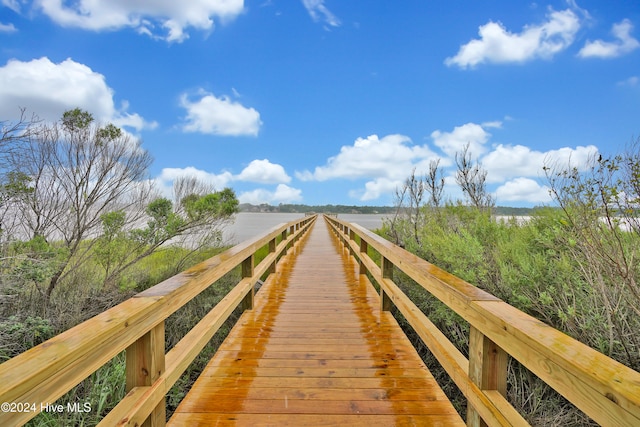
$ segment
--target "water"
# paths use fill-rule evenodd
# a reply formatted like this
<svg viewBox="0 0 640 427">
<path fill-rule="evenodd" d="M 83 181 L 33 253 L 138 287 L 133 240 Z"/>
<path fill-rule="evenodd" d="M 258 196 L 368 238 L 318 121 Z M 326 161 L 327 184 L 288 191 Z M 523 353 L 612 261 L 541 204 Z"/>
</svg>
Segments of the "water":
<svg viewBox="0 0 640 427">
<path fill-rule="evenodd" d="M 261 213 L 243 212 L 236 215 L 235 223 L 229 226 L 224 230 L 223 235 L 224 240 L 230 244 L 236 244 L 250 238 L 262 233 L 271 228 L 277 225 L 299 219 L 304 217 L 304 214 L 298 213 Z M 339 214 L 337 218 L 350 222 L 356 223 L 370 230 L 374 230 L 382 226 L 382 219 L 387 215 L 373 214 Z"/>
</svg>

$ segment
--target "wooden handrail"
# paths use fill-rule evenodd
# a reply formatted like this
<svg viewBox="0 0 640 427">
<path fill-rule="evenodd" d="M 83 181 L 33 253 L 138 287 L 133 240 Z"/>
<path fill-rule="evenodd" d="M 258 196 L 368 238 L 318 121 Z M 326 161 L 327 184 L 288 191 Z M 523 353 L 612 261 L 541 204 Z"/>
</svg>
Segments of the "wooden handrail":
<svg viewBox="0 0 640 427">
<path fill-rule="evenodd" d="M 262 235 L 244 242 L 140 293 L 118 305 L 5 362 L 0 365 L 0 402 L 15 403 L 18 411 L 0 411 L 0 426 L 22 425 L 121 352 L 126 349 L 126 376 L 128 395 L 102 420 L 101 425 L 165 425 L 165 395 L 237 306 L 252 307 L 255 284 L 266 273 L 273 273 L 277 261 L 309 228 L 318 216 L 307 216 L 302 219 L 273 227 Z M 238 266 L 242 267 L 242 279 L 215 307 L 165 355 L 164 320 L 223 276 Z M 258 265 L 254 265 L 254 253 L 268 244 L 269 253 Z"/>
<path fill-rule="evenodd" d="M 382 308 L 387 309 L 394 303 L 468 400 L 470 409 L 467 415 L 467 425 L 511 426 L 528 424 L 506 399 L 507 364 L 509 355 L 515 359 L 598 423 L 607 426 L 640 426 L 640 373 L 629 368 L 507 304 L 496 297 L 446 272 L 358 225 L 327 216 L 325 219 L 344 244 L 359 261 L 361 274 L 369 273 L 380 286 Z M 399 269 L 470 324 L 469 359 L 465 357 L 397 286 L 392 279 L 392 267 Z M 379 267 L 368 255 L 369 246 L 379 253 L 381 258 Z"/>
</svg>

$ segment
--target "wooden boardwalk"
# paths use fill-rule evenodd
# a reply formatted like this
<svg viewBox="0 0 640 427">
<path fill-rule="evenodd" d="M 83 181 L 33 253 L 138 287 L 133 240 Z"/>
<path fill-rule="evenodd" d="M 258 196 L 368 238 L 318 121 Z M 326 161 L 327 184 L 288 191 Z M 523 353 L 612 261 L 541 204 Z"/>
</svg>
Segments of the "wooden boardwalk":
<svg viewBox="0 0 640 427">
<path fill-rule="evenodd" d="M 245 312 L 169 421 L 169 426 L 226 425 L 275 426 L 455 426 L 464 424 L 392 316 L 387 312 L 381 312 L 379 296 L 365 277 L 358 274 L 358 265 L 341 247 L 321 218 L 311 231 L 278 265 L 277 273 L 263 285 L 255 298 L 254 310 Z"/>
</svg>

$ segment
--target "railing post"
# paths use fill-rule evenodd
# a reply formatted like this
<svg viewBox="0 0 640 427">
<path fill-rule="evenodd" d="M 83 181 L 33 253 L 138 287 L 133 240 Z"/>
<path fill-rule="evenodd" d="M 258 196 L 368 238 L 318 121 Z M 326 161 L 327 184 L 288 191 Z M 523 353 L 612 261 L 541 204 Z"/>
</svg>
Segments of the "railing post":
<svg viewBox="0 0 640 427">
<path fill-rule="evenodd" d="M 294 236 L 296 228 L 295 229 L 295 225 L 291 225 L 289 229 L 289 234 L 292 236 Z M 293 247 L 298 238 L 299 237 L 294 237 L 288 245 L 289 248 Z"/>
<path fill-rule="evenodd" d="M 507 380 L 508 355 L 505 351 L 474 327 L 471 325 L 469 335 L 469 378 L 482 390 L 496 390 L 501 394 L 506 397 Z M 483 427 L 487 425 L 480 417 L 477 411 L 470 405 L 468 405 L 467 414 L 467 425 L 474 427 Z"/>
<path fill-rule="evenodd" d="M 250 256 L 242 262 L 242 278 L 252 277 L 254 273 L 254 254 Z M 253 309 L 255 290 L 255 283 L 252 287 L 250 292 L 246 295 L 241 304 L 242 310 L 249 310 Z"/>
<path fill-rule="evenodd" d="M 269 241 L 269 243 L 268 247 L 269 253 L 275 253 L 276 251 L 276 239 L 273 239 Z M 272 274 L 276 272 L 276 264 L 277 260 L 274 260 L 274 261 L 270 266 L 268 270 L 267 270 L 269 274 Z"/>
<path fill-rule="evenodd" d="M 386 279 L 393 279 L 393 265 L 384 255 L 381 259 L 381 269 L 382 277 Z M 384 290 L 383 284 L 380 284 L 380 291 L 381 311 L 390 311 L 393 305 L 392 301 Z"/>
<path fill-rule="evenodd" d="M 368 256 L 368 244 L 365 240 L 361 238 L 360 245 L 359 269 L 359 274 L 367 274 L 368 271 L 365 264 L 363 260 L 364 256 Z"/>
<path fill-rule="evenodd" d="M 282 241 L 285 242 L 286 242 L 287 238 L 287 231 L 288 230 L 284 229 L 281 234 Z M 283 253 L 283 255 L 286 255 L 288 251 L 288 245 L 285 245 Z"/>
<path fill-rule="evenodd" d="M 126 391 L 129 392 L 134 388 L 140 386 L 150 386 L 158 379 L 165 369 L 165 327 L 164 322 L 161 322 L 132 344 L 126 350 Z M 142 426 L 149 427 L 165 426 L 166 422 L 166 411 L 165 402 L 166 398 L 163 398 L 160 403 L 156 406 Z"/>
</svg>

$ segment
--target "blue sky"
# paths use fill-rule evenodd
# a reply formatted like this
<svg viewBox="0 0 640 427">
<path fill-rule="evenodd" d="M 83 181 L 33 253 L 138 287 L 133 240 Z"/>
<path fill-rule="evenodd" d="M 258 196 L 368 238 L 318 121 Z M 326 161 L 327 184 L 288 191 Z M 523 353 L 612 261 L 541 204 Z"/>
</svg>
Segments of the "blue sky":
<svg viewBox="0 0 640 427">
<path fill-rule="evenodd" d="M 377 205 L 392 204 L 393 192 L 413 169 L 422 174 L 431 160 L 439 159 L 447 178 L 446 194 L 453 199 L 463 197 L 454 182 L 455 156 L 468 142 L 472 154 L 487 171 L 488 186 L 501 206 L 533 206 L 550 202 L 541 168 L 547 162 L 569 162 L 580 167 L 594 153 L 618 152 L 640 133 L 640 3 L 634 0 L 467 1 L 297 0 L 196 0 L 185 2 L 166 0 L 35 0 L 0 0 L 0 121 L 16 120 L 21 107 L 46 119 L 58 119 L 65 110 L 81 106 L 102 122 L 114 122 L 140 138 L 155 160 L 149 174 L 165 192 L 178 175 L 192 174 L 221 187 L 232 186 L 242 202 Z"/>
</svg>

